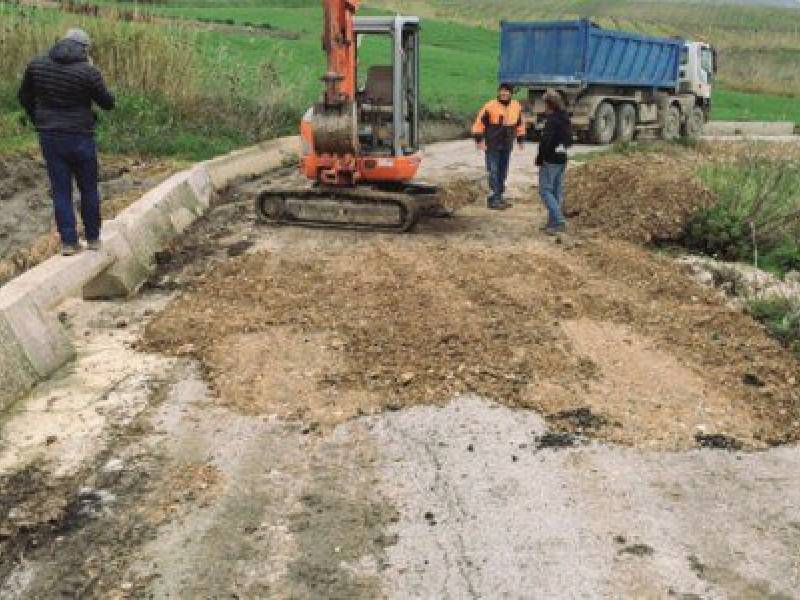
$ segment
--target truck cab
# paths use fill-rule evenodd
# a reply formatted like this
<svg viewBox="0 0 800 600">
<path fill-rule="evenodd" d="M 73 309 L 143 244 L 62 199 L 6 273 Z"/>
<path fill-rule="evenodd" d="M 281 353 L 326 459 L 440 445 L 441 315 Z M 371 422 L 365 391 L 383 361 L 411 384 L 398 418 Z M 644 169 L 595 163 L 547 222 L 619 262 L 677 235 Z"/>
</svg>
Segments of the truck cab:
<svg viewBox="0 0 800 600">
<path fill-rule="evenodd" d="M 702 42 L 686 41 L 682 52 L 679 76 L 680 92 L 684 94 L 693 94 L 698 100 L 698 104 L 705 106 L 710 105 L 713 81 L 717 71 L 717 58 L 716 51 L 709 44 Z"/>
</svg>

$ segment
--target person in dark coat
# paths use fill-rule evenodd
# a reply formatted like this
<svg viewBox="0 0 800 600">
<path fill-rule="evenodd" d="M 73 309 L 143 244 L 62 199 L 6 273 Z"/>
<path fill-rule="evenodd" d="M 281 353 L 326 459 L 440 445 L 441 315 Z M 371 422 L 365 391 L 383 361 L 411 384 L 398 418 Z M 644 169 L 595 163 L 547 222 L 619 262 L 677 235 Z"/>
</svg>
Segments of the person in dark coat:
<svg viewBox="0 0 800 600">
<path fill-rule="evenodd" d="M 105 110 L 114 109 L 115 98 L 107 88 L 100 71 L 89 60 L 90 37 L 81 29 L 72 29 L 45 54 L 34 58 L 26 68 L 18 97 L 30 120 L 37 129 L 50 181 L 56 222 L 62 244 L 62 255 L 74 255 L 80 248 L 72 199 L 72 183 L 74 178 L 80 193 L 80 209 L 88 249 L 99 250 L 101 225 L 97 151 L 94 135 L 96 118 L 92 108 L 94 104 Z"/>
<path fill-rule="evenodd" d="M 543 228 L 550 236 L 566 230 L 566 222 L 563 211 L 565 175 L 568 159 L 568 150 L 572 143 L 573 134 L 570 117 L 559 94 L 552 92 L 545 95 L 546 122 L 540 141 L 536 164 L 539 168 L 539 194 L 548 211 L 548 221 Z"/>
</svg>

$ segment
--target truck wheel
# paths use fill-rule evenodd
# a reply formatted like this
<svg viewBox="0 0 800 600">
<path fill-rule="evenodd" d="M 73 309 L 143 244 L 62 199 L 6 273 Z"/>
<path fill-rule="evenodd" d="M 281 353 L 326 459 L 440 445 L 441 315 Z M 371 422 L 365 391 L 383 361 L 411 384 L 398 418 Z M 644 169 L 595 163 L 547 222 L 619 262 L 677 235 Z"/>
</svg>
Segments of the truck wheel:
<svg viewBox="0 0 800 600">
<path fill-rule="evenodd" d="M 633 140 L 635 135 L 636 129 L 637 116 L 635 107 L 630 104 L 622 104 L 617 107 L 616 122 L 616 127 L 615 138 L 617 142 L 629 142 Z"/>
<path fill-rule="evenodd" d="M 597 144 L 604 145 L 610 144 L 613 140 L 616 132 L 617 122 L 616 113 L 613 106 L 607 102 L 603 102 L 598 106 L 592 126 L 592 141 Z"/>
<path fill-rule="evenodd" d="M 661 134 L 662 139 L 666 141 L 672 141 L 676 139 L 680 136 L 681 128 L 681 115 L 679 109 L 674 106 L 670 106 L 667 110 L 663 123 Z"/>
<path fill-rule="evenodd" d="M 695 139 L 700 137 L 705 123 L 705 115 L 703 111 L 700 107 L 694 107 L 686 122 L 681 129 L 681 133 L 685 138 Z"/>
</svg>

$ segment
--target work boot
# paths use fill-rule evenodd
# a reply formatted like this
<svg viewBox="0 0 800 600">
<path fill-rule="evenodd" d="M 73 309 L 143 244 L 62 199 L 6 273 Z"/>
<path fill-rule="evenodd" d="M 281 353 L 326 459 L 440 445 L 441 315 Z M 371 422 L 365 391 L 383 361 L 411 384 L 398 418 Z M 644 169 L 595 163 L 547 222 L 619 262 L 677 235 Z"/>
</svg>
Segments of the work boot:
<svg viewBox="0 0 800 600">
<path fill-rule="evenodd" d="M 102 244 L 101 240 L 97 239 L 98 240 L 87 240 L 87 249 L 91 251 L 98 251 L 102 248 Z"/>
<path fill-rule="evenodd" d="M 546 234 L 550 236 L 555 236 L 566 232 L 566 224 L 562 224 L 552 227 L 548 227 L 546 230 Z"/>
<path fill-rule="evenodd" d="M 80 251 L 80 247 L 77 243 L 75 244 L 70 244 L 62 243 L 61 254 L 64 256 L 72 256 L 76 254 Z"/>
</svg>

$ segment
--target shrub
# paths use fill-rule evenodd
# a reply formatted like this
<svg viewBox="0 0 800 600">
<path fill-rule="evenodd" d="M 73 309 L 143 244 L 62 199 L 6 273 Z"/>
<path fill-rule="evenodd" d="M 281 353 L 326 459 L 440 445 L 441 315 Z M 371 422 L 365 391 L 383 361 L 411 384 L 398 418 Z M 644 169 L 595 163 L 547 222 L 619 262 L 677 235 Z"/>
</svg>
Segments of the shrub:
<svg viewBox="0 0 800 600">
<path fill-rule="evenodd" d="M 795 269 L 800 264 L 800 162 L 796 159 L 772 160 L 750 153 L 733 163 L 715 164 L 701 168 L 700 176 L 718 196 L 718 203 L 696 212 L 685 227 L 684 244 L 692 250 L 727 260 L 751 261 L 757 266 L 781 273 Z"/>
<path fill-rule="evenodd" d="M 748 302 L 747 307 L 748 312 L 756 319 L 765 324 L 771 334 L 796 352 L 800 352 L 800 303 L 784 297 L 775 296 L 766 298 L 753 299 Z"/>
</svg>

